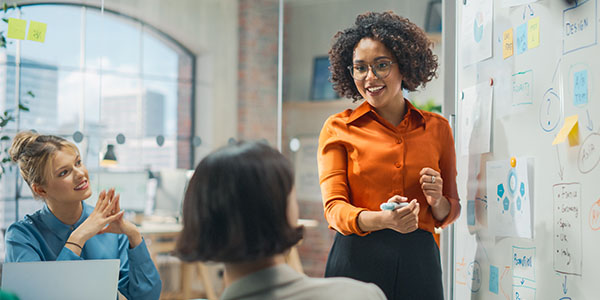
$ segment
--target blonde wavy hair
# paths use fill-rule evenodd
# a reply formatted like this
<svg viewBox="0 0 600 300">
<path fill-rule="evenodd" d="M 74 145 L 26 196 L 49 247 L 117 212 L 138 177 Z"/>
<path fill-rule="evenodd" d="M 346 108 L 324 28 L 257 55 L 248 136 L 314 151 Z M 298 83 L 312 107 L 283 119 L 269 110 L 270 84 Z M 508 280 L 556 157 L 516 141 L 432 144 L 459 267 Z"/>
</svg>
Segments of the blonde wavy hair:
<svg viewBox="0 0 600 300">
<path fill-rule="evenodd" d="M 56 152 L 63 150 L 69 150 L 78 155 L 79 155 L 79 150 L 74 144 L 64 138 L 52 135 L 43 135 L 30 131 L 18 132 L 14 138 L 11 147 L 9 151 L 12 161 L 17 163 L 20 170 L 21 175 L 31 188 L 33 184 L 43 186 L 47 183 L 51 173 L 51 164 Z"/>
</svg>

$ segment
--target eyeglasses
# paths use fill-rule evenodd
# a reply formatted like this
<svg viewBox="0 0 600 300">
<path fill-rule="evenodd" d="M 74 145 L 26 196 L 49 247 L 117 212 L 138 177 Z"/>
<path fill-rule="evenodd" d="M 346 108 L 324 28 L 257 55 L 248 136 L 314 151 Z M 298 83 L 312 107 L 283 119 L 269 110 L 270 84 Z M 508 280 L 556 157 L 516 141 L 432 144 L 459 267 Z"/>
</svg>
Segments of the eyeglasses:
<svg viewBox="0 0 600 300">
<path fill-rule="evenodd" d="M 368 74 L 370 68 L 376 77 L 380 79 L 384 79 L 390 74 L 391 66 L 394 62 L 386 60 L 384 61 L 380 61 L 373 64 L 355 64 L 347 67 L 350 72 L 351 76 L 356 80 L 360 81 L 365 80 Z"/>
</svg>

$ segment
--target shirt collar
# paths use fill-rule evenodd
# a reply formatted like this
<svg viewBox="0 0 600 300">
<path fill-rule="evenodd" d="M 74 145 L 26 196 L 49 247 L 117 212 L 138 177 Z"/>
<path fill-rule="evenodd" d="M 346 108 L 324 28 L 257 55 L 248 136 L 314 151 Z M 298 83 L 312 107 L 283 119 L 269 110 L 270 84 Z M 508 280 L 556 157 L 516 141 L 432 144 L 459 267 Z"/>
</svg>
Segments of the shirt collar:
<svg viewBox="0 0 600 300">
<path fill-rule="evenodd" d="M 363 101 L 357 108 L 353 110 L 345 124 L 349 124 L 370 112 L 375 110 L 367 101 Z M 411 102 L 406 99 L 404 99 L 407 108 L 407 112 L 405 116 L 405 119 L 411 118 L 415 118 L 419 124 L 425 125 L 425 118 L 422 112 L 414 106 Z"/>
<path fill-rule="evenodd" d="M 421 110 L 416 108 L 411 102 L 405 99 L 405 103 L 407 106 L 407 114 L 405 115 L 405 119 L 408 118 L 414 118 L 417 124 L 425 126 L 426 124 L 425 120 L 426 120 L 424 115 L 422 111 Z"/>
<path fill-rule="evenodd" d="M 306 276 L 295 271 L 292 268 L 285 264 L 280 264 L 255 272 L 235 281 L 228 287 L 224 291 L 221 297 L 222 300 L 243 298 L 247 295 L 256 294 L 266 290 L 271 290 L 277 287 L 305 278 Z"/>
<path fill-rule="evenodd" d="M 81 215 L 77 222 L 71 226 L 63 223 L 54 215 L 45 203 L 41 211 L 40 218 L 43 223 L 47 225 L 49 229 L 53 232 L 59 237 L 63 238 L 71 233 L 75 229 L 84 222 L 86 218 L 90 215 L 93 210 L 92 207 L 82 202 L 83 210 Z"/>
</svg>

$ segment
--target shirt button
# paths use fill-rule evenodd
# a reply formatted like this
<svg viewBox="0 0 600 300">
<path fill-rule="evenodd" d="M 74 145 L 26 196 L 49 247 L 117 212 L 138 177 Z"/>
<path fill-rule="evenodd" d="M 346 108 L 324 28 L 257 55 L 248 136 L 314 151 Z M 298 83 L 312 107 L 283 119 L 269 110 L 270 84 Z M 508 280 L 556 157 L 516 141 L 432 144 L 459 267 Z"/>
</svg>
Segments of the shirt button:
<svg viewBox="0 0 600 300">
<path fill-rule="evenodd" d="M 396 143 L 399 144 L 403 141 L 400 139 L 396 139 Z"/>
<path fill-rule="evenodd" d="M 401 166 L 402 165 L 398 162 L 397 162 L 394 164 L 396 168 L 400 168 Z"/>
</svg>

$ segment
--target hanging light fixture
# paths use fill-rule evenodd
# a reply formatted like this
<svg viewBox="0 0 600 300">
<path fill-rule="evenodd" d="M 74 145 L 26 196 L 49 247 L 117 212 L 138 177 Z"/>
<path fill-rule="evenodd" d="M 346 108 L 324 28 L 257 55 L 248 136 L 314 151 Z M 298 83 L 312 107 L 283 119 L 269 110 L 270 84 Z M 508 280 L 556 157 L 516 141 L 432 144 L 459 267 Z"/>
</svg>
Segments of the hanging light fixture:
<svg viewBox="0 0 600 300">
<path fill-rule="evenodd" d="M 109 166 L 117 164 L 117 158 L 114 151 L 114 145 L 112 144 L 108 144 L 107 147 L 107 149 L 103 158 L 100 164 L 102 165 L 100 166 Z"/>
</svg>

